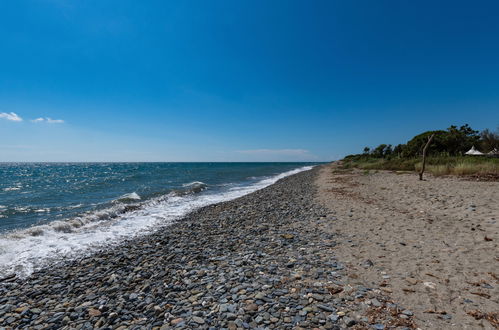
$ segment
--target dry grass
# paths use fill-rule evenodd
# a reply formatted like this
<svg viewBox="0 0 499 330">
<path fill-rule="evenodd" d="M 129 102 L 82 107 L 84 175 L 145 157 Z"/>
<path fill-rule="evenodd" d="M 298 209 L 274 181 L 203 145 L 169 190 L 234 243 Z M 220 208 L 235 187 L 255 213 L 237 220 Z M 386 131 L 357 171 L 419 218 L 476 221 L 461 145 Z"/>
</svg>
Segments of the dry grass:
<svg viewBox="0 0 499 330">
<path fill-rule="evenodd" d="M 437 176 L 447 175 L 451 173 L 450 172 L 451 168 L 447 165 L 430 165 L 428 171 L 434 175 Z"/>
<path fill-rule="evenodd" d="M 470 175 L 499 175 L 499 165 L 496 163 L 473 163 L 464 161 L 457 163 L 453 164 L 439 165 L 427 165 L 426 171 L 436 176 L 451 175 L 465 176 Z M 415 166 L 415 171 L 420 171 L 422 164 L 418 162 Z"/>
<path fill-rule="evenodd" d="M 429 157 L 426 167 L 426 171 L 436 176 L 450 175 L 465 176 L 482 176 L 499 177 L 499 158 L 471 157 Z M 355 167 L 366 171 L 379 169 L 399 171 L 420 171 L 422 166 L 421 159 L 414 158 L 408 159 L 386 159 L 361 158 L 353 160 L 344 161 L 344 167 L 349 168 Z"/>
<path fill-rule="evenodd" d="M 488 174 L 499 175 L 499 164 L 495 163 L 472 164 L 460 163 L 455 166 L 453 170 L 454 174 L 459 175 L 482 174 Z"/>
</svg>

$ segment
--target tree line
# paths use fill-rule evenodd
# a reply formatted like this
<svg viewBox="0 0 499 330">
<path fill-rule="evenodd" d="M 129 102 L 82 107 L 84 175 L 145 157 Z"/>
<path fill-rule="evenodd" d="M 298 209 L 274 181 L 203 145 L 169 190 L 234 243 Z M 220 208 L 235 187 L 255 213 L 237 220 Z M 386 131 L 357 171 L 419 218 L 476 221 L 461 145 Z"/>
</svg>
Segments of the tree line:
<svg viewBox="0 0 499 330">
<path fill-rule="evenodd" d="M 375 158 L 394 158 L 392 157 L 405 158 L 416 157 L 421 155 L 423 148 L 431 135 L 435 135 L 428 147 L 427 154 L 433 156 L 437 155 L 442 156 L 459 156 L 470 150 L 473 146 L 483 153 L 487 153 L 493 150 L 499 150 L 499 126 L 494 133 L 488 129 L 481 131 L 474 130 L 467 124 L 458 127 L 453 125 L 446 130 L 428 131 L 415 136 L 405 144 L 399 144 L 393 147 L 391 144 L 382 144 L 372 149 L 366 146 L 363 151 L 363 155 L 369 156 Z"/>
</svg>

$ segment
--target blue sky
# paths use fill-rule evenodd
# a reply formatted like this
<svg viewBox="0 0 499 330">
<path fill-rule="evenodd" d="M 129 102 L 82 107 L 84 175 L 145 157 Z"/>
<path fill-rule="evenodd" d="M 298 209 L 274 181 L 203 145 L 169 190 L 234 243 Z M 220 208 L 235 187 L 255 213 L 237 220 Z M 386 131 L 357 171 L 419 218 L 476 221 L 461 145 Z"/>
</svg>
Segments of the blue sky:
<svg viewBox="0 0 499 330">
<path fill-rule="evenodd" d="M 0 2 L 0 161 L 328 161 L 382 143 L 398 144 L 423 131 L 468 123 L 475 129 L 497 128 L 499 120 L 499 1 L 254 1 L 121 1 L 17 0 Z"/>
</svg>

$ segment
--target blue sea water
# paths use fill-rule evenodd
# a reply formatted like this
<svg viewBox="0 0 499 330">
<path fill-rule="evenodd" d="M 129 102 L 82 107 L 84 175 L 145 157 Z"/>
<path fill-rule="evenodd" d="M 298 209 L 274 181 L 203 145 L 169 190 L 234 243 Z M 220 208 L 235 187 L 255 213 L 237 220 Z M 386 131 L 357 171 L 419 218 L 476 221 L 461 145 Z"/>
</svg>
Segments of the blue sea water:
<svg viewBox="0 0 499 330">
<path fill-rule="evenodd" d="M 118 243 L 124 239 L 148 233 L 168 225 L 189 212 L 203 206 L 236 198 L 270 185 L 282 177 L 311 168 L 312 163 L 0 163 L 0 277 L 12 273 L 27 275 L 33 271 L 63 258 L 79 257 L 95 249 Z"/>
</svg>

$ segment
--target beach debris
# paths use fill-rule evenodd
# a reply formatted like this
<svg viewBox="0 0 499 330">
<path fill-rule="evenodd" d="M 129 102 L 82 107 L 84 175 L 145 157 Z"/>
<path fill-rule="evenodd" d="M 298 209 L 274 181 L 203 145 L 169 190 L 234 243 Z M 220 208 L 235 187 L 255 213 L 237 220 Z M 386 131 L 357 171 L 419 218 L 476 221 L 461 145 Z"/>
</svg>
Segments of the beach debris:
<svg viewBox="0 0 499 330">
<path fill-rule="evenodd" d="M 327 287 L 327 289 L 331 295 L 334 295 L 339 293 L 343 291 L 344 290 L 343 288 L 338 286 L 339 287 Z"/>
<path fill-rule="evenodd" d="M 442 279 L 441 278 L 435 275 L 430 273 L 426 273 L 425 275 L 433 277 L 438 279 Z"/>
<path fill-rule="evenodd" d="M 480 296 L 485 298 L 489 299 L 492 297 L 489 294 L 481 292 L 470 292 L 471 294 Z"/>
<path fill-rule="evenodd" d="M 423 149 L 422 156 L 423 154 L 422 161 L 422 166 L 421 170 L 419 174 L 419 180 L 422 181 L 423 179 L 423 175 L 425 170 L 426 160 L 426 155 L 428 147 L 430 144 L 435 135 L 435 133 L 434 133 L 429 136 L 428 140 Z"/>
<path fill-rule="evenodd" d="M 404 310 L 399 308 L 399 306 L 393 303 L 388 303 L 379 307 L 372 306 L 366 311 L 366 315 L 368 319 L 368 323 L 372 325 L 378 324 L 377 325 L 376 329 L 381 329 L 395 327 L 405 327 L 413 329 L 416 329 L 416 325 L 413 319 L 413 317 L 411 314 L 410 316 L 403 313 Z M 407 311 L 409 315 L 413 312 Z M 381 327 L 382 324 L 386 327 Z"/>
<path fill-rule="evenodd" d="M 443 315 L 448 313 L 447 312 L 443 310 L 427 310 L 425 311 L 424 312 L 424 313 L 435 314 L 439 314 Z"/>
<path fill-rule="evenodd" d="M 431 289 L 435 289 L 436 288 L 436 284 L 432 282 L 426 281 L 427 282 L 423 282 L 423 284 L 426 288 L 427 287 Z"/>
<path fill-rule="evenodd" d="M 484 239 L 486 241 L 493 241 L 493 239 L 488 237 L 489 236 L 485 236 Z"/>
<path fill-rule="evenodd" d="M 285 234 L 281 234 L 281 237 L 285 239 L 292 239 L 296 236 L 293 234 L 287 233 Z"/>
<path fill-rule="evenodd" d="M 499 283 L 499 275 L 495 274 L 496 273 L 489 272 L 488 274 L 493 278 L 494 278 L 497 283 Z"/>
<path fill-rule="evenodd" d="M 479 280 L 481 281 L 474 282 L 466 281 L 466 283 L 473 286 L 480 287 L 488 289 L 492 289 L 493 288 L 488 282 L 484 280 Z"/>
<path fill-rule="evenodd" d="M 485 319 L 491 323 L 491 325 L 499 329 L 499 314 L 498 312 L 492 313 L 493 312 L 487 313 L 486 313 L 476 310 L 471 310 L 473 311 L 468 311 L 467 314 L 475 318 L 476 320 Z"/>
</svg>

